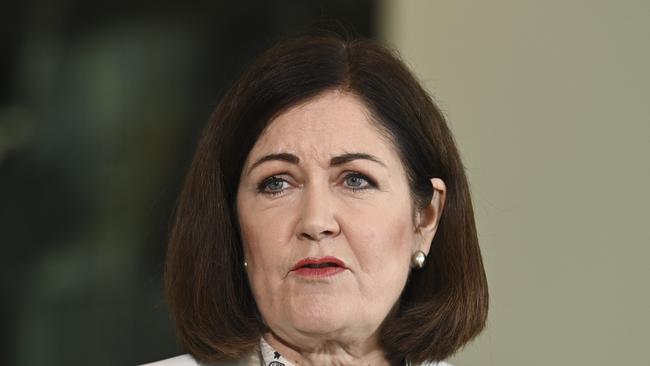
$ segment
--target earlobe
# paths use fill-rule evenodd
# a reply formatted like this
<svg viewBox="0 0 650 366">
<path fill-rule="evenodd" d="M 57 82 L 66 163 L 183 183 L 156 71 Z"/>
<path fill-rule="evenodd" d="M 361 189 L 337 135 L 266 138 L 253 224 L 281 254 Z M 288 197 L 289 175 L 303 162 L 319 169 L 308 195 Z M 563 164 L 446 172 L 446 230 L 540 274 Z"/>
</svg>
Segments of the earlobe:
<svg viewBox="0 0 650 366">
<path fill-rule="evenodd" d="M 421 250 L 426 254 L 429 253 L 430 246 L 437 229 L 444 206 L 446 195 L 446 184 L 439 178 L 432 178 L 431 181 L 433 192 L 430 204 L 421 209 L 418 215 L 419 219 L 417 230 L 417 232 L 421 240 L 420 248 L 416 249 Z"/>
</svg>

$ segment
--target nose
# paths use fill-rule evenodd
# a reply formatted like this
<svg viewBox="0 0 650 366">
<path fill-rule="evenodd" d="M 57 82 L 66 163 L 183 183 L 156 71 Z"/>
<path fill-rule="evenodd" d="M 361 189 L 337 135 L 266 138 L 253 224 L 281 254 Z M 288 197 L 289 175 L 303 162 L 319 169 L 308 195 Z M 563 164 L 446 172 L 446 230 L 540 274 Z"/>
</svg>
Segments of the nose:
<svg viewBox="0 0 650 366">
<path fill-rule="evenodd" d="M 301 215 L 296 230 L 296 234 L 299 240 L 306 240 L 319 242 L 324 239 L 331 238 L 338 236 L 340 232 L 340 227 L 334 213 L 334 209 L 333 200 L 328 189 L 316 189 L 316 187 L 307 188 L 303 193 L 301 205 Z"/>
</svg>

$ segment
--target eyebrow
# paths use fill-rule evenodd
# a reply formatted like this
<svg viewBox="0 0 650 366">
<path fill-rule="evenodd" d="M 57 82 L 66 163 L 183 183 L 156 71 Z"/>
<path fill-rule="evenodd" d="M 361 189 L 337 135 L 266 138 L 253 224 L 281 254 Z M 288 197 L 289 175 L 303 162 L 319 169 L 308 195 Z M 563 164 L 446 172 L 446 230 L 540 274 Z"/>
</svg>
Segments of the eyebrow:
<svg viewBox="0 0 650 366">
<path fill-rule="evenodd" d="M 387 166 L 381 161 L 376 157 L 372 155 L 364 153 L 348 153 L 331 158 L 330 162 L 330 166 L 339 166 L 355 160 L 359 160 L 360 159 L 372 161 L 381 165 L 386 168 Z"/>
<path fill-rule="evenodd" d="M 265 162 L 272 161 L 283 161 L 294 164 L 299 164 L 300 160 L 296 155 L 289 153 L 278 153 L 266 155 L 260 158 L 256 161 L 251 166 L 248 170 L 248 174 L 255 168 L 261 164 Z"/>
<path fill-rule="evenodd" d="M 388 167 L 383 162 L 373 155 L 365 153 L 348 153 L 330 158 L 330 167 L 340 166 L 355 160 L 368 160 L 381 165 L 386 168 Z M 248 174 L 255 168 L 265 162 L 272 161 L 283 161 L 297 165 L 300 161 L 299 157 L 290 153 L 278 153 L 274 154 L 269 154 L 262 157 L 255 161 L 248 170 Z"/>
</svg>

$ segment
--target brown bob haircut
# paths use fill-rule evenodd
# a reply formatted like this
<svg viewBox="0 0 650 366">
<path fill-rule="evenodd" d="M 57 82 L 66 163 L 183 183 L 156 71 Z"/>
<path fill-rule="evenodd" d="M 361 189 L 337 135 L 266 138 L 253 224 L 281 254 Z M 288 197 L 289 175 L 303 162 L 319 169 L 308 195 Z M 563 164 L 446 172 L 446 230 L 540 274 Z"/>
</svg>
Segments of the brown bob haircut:
<svg viewBox="0 0 650 366">
<path fill-rule="evenodd" d="M 420 209 L 429 203 L 433 194 L 430 178 L 439 177 L 446 183 L 447 195 L 443 212 L 424 268 L 412 271 L 398 303 L 380 327 L 380 341 L 387 356 L 392 361 L 407 360 L 412 362 L 437 361 L 447 358 L 474 337 L 485 327 L 488 305 L 487 283 L 481 258 L 467 178 L 454 140 L 442 114 L 408 69 L 392 52 L 372 41 L 361 39 L 348 39 L 333 35 L 310 35 L 285 40 L 263 53 L 229 89 L 216 108 L 202 137 L 179 198 L 167 253 L 165 278 L 167 300 L 183 346 L 198 360 L 204 362 L 233 359 L 253 350 L 266 328 L 257 308 L 244 270 L 243 250 L 236 211 L 236 194 L 243 165 L 251 149 L 269 122 L 281 112 L 329 90 L 338 90 L 354 94 L 365 103 L 376 124 L 392 139 L 407 173 L 414 206 Z"/>
</svg>

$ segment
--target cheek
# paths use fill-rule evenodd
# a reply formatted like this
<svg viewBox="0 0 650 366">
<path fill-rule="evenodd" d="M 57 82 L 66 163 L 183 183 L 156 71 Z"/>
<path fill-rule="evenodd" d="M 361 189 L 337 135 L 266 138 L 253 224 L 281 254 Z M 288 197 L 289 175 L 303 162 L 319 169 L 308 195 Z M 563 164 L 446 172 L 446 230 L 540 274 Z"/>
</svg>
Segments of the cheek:
<svg viewBox="0 0 650 366">
<path fill-rule="evenodd" d="M 290 256 L 288 244 L 288 234 L 290 237 L 289 225 L 273 216 L 267 215 L 263 212 L 257 212 L 254 216 L 245 214 L 239 216 L 242 242 L 245 258 L 248 263 L 246 270 L 253 294 L 260 307 L 270 306 L 273 302 L 273 295 L 279 286 L 288 266 L 287 261 Z M 251 212 L 247 209 L 246 213 Z"/>
<path fill-rule="evenodd" d="M 348 238 L 356 260 L 358 268 L 356 276 L 359 292 L 355 294 L 355 300 L 364 311 L 357 316 L 373 319 L 373 324 L 382 321 L 397 301 L 406 283 L 410 268 L 410 254 L 413 236 L 411 232 L 412 223 L 409 216 L 404 217 L 400 215 L 379 215 L 367 216 L 363 222 L 358 221 Z"/>
<path fill-rule="evenodd" d="M 350 219 L 346 236 L 347 236 L 361 271 L 369 275 L 369 278 L 382 279 L 391 283 L 393 277 L 398 283 L 408 274 L 411 253 L 414 243 L 413 225 L 408 209 L 397 210 L 393 209 L 367 211 L 364 215 L 359 214 Z"/>
<path fill-rule="evenodd" d="M 257 264 L 252 268 L 264 268 L 273 263 L 278 264 L 276 258 L 281 255 L 282 250 L 286 248 L 287 235 L 289 235 L 287 223 L 279 220 L 273 215 L 268 215 L 263 212 L 258 212 L 254 215 L 249 214 L 239 215 L 240 231 L 244 253 L 249 264 Z M 251 213 L 250 209 L 245 212 Z"/>
</svg>

